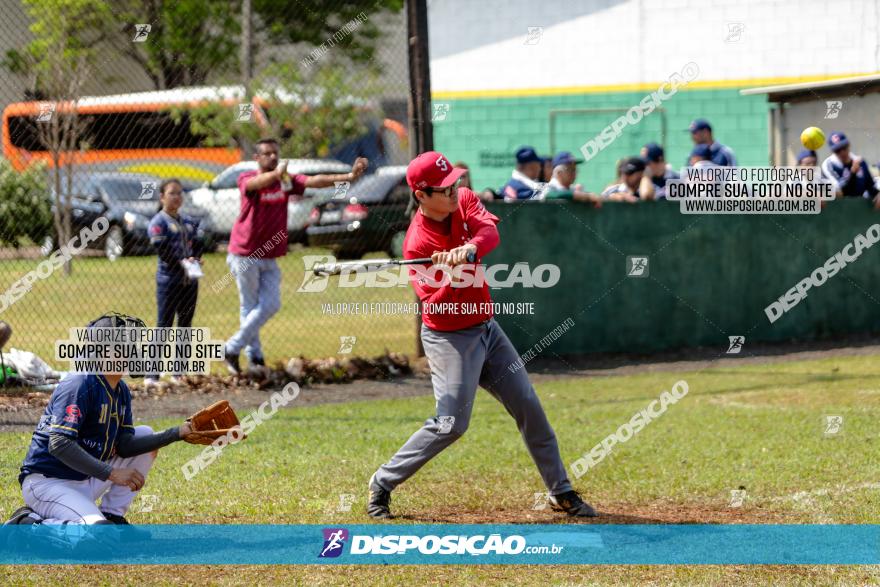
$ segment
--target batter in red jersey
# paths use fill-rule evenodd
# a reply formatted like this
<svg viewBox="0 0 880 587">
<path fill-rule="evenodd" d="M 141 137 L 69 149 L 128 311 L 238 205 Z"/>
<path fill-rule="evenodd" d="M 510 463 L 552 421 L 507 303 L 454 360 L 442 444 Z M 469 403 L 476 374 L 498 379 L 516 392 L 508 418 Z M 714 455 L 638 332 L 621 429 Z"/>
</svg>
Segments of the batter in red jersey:
<svg viewBox="0 0 880 587">
<path fill-rule="evenodd" d="M 430 257 L 435 266 L 453 267 L 452 279 L 439 279 L 436 268 L 413 266 L 410 279 L 422 305 L 421 338 L 431 369 L 437 412 L 371 477 L 368 515 L 379 519 L 391 517 L 390 506 L 391 492 L 420 469 L 427 462 L 463 435 L 468 428 L 477 388 L 482 387 L 495 397 L 513 417 L 549 493 L 551 507 L 574 516 L 593 517 L 598 514 L 572 488 L 559 453 L 556 437 L 524 369 L 510 370 L 510 366 L 518 363 L 519 355 L 492 315 L 489 288 L 484 279 L 473 279 L 473 271 L 480 275 L 481 267 L 464 267 L 472 276 L 464 281 L 456 268 L 470 264 L 468 257 L 475 258 L 477 263 L 499 244 L 498 218 L 489 212 L 470 189 L 457 186 L 465 169 L 455 169 L 445 156 L 437 152 L 425 152 L 411 162 L 407 170 L 407 181 L 419 206 L 404 240 L 404 258 L 409 259 Z"/>
</svg>

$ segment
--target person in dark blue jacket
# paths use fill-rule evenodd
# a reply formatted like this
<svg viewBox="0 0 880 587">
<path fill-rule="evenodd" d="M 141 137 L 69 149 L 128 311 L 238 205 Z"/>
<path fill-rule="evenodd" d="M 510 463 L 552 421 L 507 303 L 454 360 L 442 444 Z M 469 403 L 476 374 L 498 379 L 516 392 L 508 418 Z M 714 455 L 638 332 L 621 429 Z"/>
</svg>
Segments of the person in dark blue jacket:
<svg viewBox="0 0 880 587">
<path fill-rule="evenodd" d="M 198 235 L 198 221 L 179 212 L 183 202 L 183 191 L 181 183 L 175 179 L 168 179 L 160 185 L 161 209 L 152 219 L 149 226 L 149 234 L 151 242 L 158 254 L 158 268 L 156 273 L 158 318 L 157 327 L 163 328 L 172 327 L 177 316 L 177 327 L 191 327 L 196 307 L 198 291 L 198 281 L 189 275 L 185 265 L 200 264 L 203 244 Z M 145 378 L 145 386 L 155 385 L 160 374 L 152 374 Z"/>
<path fill-rule="evenodd" d="M 844 133 L 834 132 L 829 136 L 828 145 L 833 153 L 823 161 L 821 168 L 823 176 L 833 181 L 836 187 L 836 196 L 841 197 L 863 197 L 877 201 L 878 189 L 865 161 L 850 151 L 850 142 Z"/>
<path fill-rule="evenodd" d="M 537 154 L 533 147 L 524 146 L 515 151 L 516 167 L 512 174 L 511 178 L 499 191 L 499 196 L 506 201 L 511 201 L 533 199 L 542 199 L 544 194 L 543 190 L 544 186 L 540 180 L 545 160 Z"/>
</svg>

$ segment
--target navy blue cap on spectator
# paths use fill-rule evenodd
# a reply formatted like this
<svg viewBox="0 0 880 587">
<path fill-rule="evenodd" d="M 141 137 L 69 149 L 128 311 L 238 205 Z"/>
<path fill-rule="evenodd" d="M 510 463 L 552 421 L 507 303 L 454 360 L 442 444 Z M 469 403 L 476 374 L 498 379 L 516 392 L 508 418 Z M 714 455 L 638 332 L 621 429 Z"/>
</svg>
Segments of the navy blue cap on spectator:
<svg viewBox="0 0 880 587">
<path fill-rule="evenodd" d="M 555 169 L 556 166 L 563 165 L 574 164 L 582 162 L 582 160 L 575 158 L 570 152 L 565 151 L 557 153 L 552 160 L 552 165 Z"/>
<path fill-rule="evenodd" d="M 840 132 L 833 132 L 829 137 L 828 142 L 829 148 L 834 152 L 846 147 L 850 144 L 848 139 L 844 133 Z"/>
<path fill-rule="evenodd" d="M 710 123 L 705 119 L 700 118 L 691 122 L 688 129 L 691 133 L 694 133 L 701 130 L 712 130 Z"/>
<path fill-rule="evenodd" d="M 653 142 L 646 144 L 643 148 L 643 154 L 647 161 L 652 162 L 657 162 L 661 160 L 664 156 L 664 151 L 662 147 L 658 144 Z"/>
<path fill-rule="evenodd" d="M 536 153 L 535 149 L 529 146 L 523 146 L 516 151 L 516 159 L 518 164 L 523 164 L 533 162 L 543 163 L 543 158 Z"/>
<path fill-rule="evenodd" d="M 695 146 L 691 152 L 690 157 L 699 157 L 706 160 L 710 160 L 712 156 L 710 146 L 705 144 L 700 144 Z"/>
<path fill-rule="evenodd" d="M 812 157 L 818 159 L 816 150 L 804 149 L 798 153 L 796 160 L 798 164 L 804 159 L 808 157 Z"/>
<path fill-rule="evenodd" d="M 631 157 L 626 159 L 621 167 L 621 173 L 625 175 L 630 175 L 637 172 L 644 171 L 646 166 L 644 160 L 638 157 Z"/>
</svg>

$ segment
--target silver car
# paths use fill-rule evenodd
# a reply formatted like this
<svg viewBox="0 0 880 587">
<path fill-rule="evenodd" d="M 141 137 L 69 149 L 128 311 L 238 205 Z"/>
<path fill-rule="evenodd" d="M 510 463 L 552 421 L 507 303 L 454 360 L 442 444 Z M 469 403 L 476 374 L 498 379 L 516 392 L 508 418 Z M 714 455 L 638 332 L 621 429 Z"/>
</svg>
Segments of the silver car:
<svg viewBox="0 0 880 587">
<path fill-rule="evenodd" d="M 188 199 L 194 204 L 207 210 L 213 223 L 213 231 L 227 239 L 240 212 L 240 194 L 237 182 L 242 172 L 258 170 L 257 161 L 243 161 L 229 167 L 201 187 L 187 193 Z M 333 198 L 334 187 L 321 189 L 306 189 L 304 200 L 288 202 L 288 224 L 289 242 L 304 242 L 306 228 L 312 208 Z M 297 174 L 310 175 L 347 173 L 351 170 L 351 166 L 337 160 L 288 159 L 288 170 L 291 175 Z"/>
</svg>

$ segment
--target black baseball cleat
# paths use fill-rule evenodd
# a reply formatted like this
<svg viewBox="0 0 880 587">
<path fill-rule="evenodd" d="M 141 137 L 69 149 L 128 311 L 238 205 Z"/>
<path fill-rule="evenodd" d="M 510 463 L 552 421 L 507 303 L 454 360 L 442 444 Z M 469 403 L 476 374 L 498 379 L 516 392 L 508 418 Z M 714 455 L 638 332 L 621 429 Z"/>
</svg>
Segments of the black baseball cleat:
<svg viewBox="0 0 880 587">
<path fill-rule="evenodd" d="M 230 374 L 235 375 L 241 375 L 241 368 L 239 362 L 239 355 L 230 353 L 228 351 L 224 351 L 224 362 Z"/>
<path fill-rule="evenodd" d="M 105 512 L 101 512 L 107 521 L 118 526 L 123 526 L 122 538 L 127 541 L 147 539 L 151 538 L 151 533 L 147 530 L 130 524 L 124 516 L 122 516 Z"/>
<path fill-rule="evenodd" d="M 370 478 L 369 487 L 369 497 L 367 507 L 367 512 L 369 516 L 375 519 L 388 519 L 393 517 L 390 511 L 391 492 L 384 489 L 375 482 L 375 474 Z"/>
<path fill-rule="evenodd" d="M 262 357 L 255 357 L 249 359 L 249 364 L 252 366 L 265 366 L 265 359 Z"/>
<path fill-rule="evenodd" d="M 564 511 L 572 516 L 579 517 L 597 517 L 598 515 L 592 506 L 582 500 L 578 493 L 573 490 L 565 493 L 549 497 L 549 501 L 552 509 L 558 511 Z"/>
<path fill-rule="evenodd" d="M 31 508 L 25 506 L 16 510 L 7 521 L 3 524 L 4 526 L 11 525 L 20 525 L 39 524 L 41 519 L 37 515 Z"/>
</svg>

